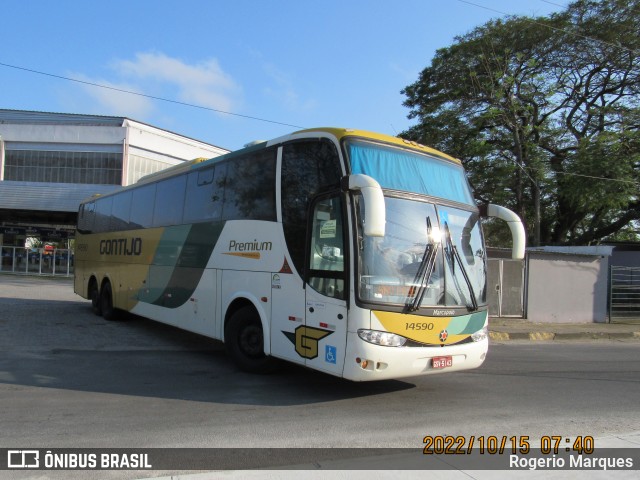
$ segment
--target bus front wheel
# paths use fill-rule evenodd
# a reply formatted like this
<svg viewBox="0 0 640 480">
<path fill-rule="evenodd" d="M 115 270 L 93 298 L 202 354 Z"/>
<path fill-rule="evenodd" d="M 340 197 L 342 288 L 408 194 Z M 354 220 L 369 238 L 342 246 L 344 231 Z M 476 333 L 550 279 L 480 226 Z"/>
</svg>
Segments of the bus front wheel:
<svg viewBox="0 0 640 480">
<path fill-rule="evenodd" d="M 276 367 L 276 360 L 264 353 L 264 339 L 262 327 L 259 316 L 253 307 L 245 306 L 236 311 L 229 319 L 225 328 L 225 344 L 228 352 L 237 365 L 243 370 L 252 373 L 269 373 Z"/>
</svg>

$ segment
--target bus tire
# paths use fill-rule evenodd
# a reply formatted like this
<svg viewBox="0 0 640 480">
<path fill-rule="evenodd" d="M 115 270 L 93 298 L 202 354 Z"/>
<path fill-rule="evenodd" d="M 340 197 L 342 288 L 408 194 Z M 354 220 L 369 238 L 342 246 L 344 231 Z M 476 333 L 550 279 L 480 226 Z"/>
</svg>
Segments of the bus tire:
<svg viewBox="0 0 640 480">
<path fill-rule="evenodd" d="M 94 280 L 92 280 L 89 285 L 89 298 L 91 299 L 92 309 L 95 315 L 102 316 L 100 293 L 97 286 L 97 282 Z"/>
<path fill-rule="evenodd" d="M 264 353 L 264 337 L 260 317 L 252 306 L 244 306 L 232 314 L 225 327 L 225 345 L 229 354 L 241 370 L 251 373 L 270 373 L 275 369 L 276 363 L 276 359 Z"/>
<path fill-rule="evenodd" d="M 115 320 L 115 310 L 113 306 L 113 298 L 111 285 L 108 281 L 103 284 L 100 294 L 100 309 L 103 317 L 107 320 Z"/>
</svg>

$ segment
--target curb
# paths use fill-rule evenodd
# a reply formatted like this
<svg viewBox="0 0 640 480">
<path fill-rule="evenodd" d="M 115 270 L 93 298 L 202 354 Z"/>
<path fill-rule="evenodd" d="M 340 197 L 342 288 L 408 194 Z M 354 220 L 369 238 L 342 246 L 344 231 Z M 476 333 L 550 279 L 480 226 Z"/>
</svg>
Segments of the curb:
<svg viewBox="0 0 640 480">
<path fill-rule="evenodd" d="M 640 340 L 640 331 L 626 332 L 568 332 L 564 333 L 552 332 L 510 332 L 490 331 L 489 336 L 490 340 L 497 341 L 575 341 L 598 340 Z"/>
</svg>

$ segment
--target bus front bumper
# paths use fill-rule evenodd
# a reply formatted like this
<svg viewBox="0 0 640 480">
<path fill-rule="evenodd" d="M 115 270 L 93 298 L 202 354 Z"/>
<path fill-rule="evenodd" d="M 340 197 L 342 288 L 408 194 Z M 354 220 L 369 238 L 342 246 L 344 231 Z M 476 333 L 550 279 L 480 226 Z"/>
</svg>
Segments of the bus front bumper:
<svg viewBox="0 0 640 480">
<path fill-rule="evenodd" d="M 347 349 L 343 374 L 344 378 L 355 381 L 368 381 L 403 378 L 407 377 L 445 373 L 467 370 L 479 367 L 485 360 L 488 348 L 488 338 L 475 342 L 449 346 L 417 347 L 391 347 L 376 345 L 364 341 L 354 332 L 348 332 Z"/>
</svg>

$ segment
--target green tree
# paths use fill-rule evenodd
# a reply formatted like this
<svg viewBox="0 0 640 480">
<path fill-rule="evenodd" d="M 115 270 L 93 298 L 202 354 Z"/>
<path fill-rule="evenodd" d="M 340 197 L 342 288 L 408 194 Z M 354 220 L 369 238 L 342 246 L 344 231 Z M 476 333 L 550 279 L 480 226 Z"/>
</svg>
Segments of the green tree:
<svg viewBox="0 0 640 480">
<path fill-rule="evenodd" d="M 519 213 L 526 225 L 531 244 L 586 244 L 613 237 L 623 230 L 626 239 L 640 215 L 640 200 L 638 196 L 638 173 L 640 166 L 640 0 L 580 0 L 569 5 L 566 11 L 543 18 L 514 17 L 492 21 L 455 40 L 454 44 L 436 52 L 431 64 L 421 72 L 418 81 L 403 90 L 410 115 L 419 121 L 401 136 L 434 146 L 461 159 L 468 170 L 478 201 L 505 205 Z M 505 231 L 488 224 L 488 238 L 498 244 Z"/>
</svg>

